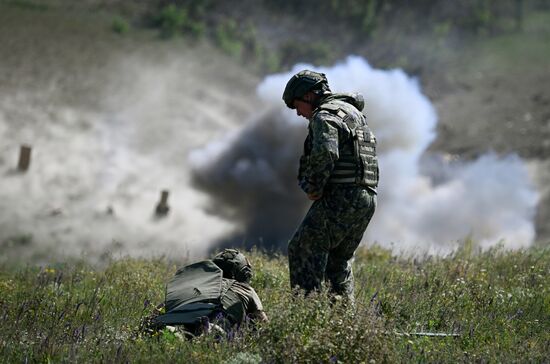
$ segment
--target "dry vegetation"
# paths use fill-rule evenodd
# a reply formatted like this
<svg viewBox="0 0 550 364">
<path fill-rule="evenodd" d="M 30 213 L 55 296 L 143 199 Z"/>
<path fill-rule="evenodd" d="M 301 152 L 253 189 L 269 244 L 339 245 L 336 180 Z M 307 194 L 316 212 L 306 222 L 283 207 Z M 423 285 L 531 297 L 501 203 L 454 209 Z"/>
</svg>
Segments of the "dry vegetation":
<svg viewBox="0 0 550 364">
<path fill-rule="evenodd" d="M 422 259 L 396 258 L 387 251 L 377 248 L 359 251 L 355 264 L 358 303 L 355 311 L 330 305 L 324 293 L 310 299 L 294 298 L 289 291 L 286 258 L 254 252 L 250 253 L 257 272 L 253 282 L 272 321 L 255 331 L 243 327 L 223 342 L 208 336 L 186 343 L 167 333 L 153 337 L 141 336 L 136 332 L 141 319 L 163 298 L 163 284 L 179 265 L 167 259 L 119 259 L 98 267 L 82 261 L 25 266 L 19 263 L 0 265 L 0 357 L 2 362 L 151 362 L 186 361 L 199 363 L 374 362 L 546 362 L 550 361 L 550 252 L 547 247 L 509 253 L 497 250 L 475 255 L 466 248 L 447 258 L 426 257 Z M 514 9 L 508 7 L 502 18 L 490 18 L 486 6 L 472 16 L 471 32 L 481 36 L 464 55 L 449 53 L 437 40 L 453 38 L 453 23 L 434 14 L 438 21 L 421 31 L 430 33 L 429 38 L 399 38 L 387 52 L 375 46 L 390 39 L 376 32 L 369 13 L 337 13 L 338 17 L 364 23 L 370 44 L 361 50 L 384 67 L 399 65 L 420 75 L 441 112 L 440 135 L 433 149 L 470 157 L 483 153 L 490 143 L 499 152 L 517 151 L 529 158 L 547 158 L 550 144 L 547 83 L 548 73 L 548 12 L 542 12 L 524 20 L 524 33 L 515 33 Z M 357 39 L 341 40 L 343 49 L 325 48 L 313 40 L 306 53 L 285 35 L 261 33 L 266 29 L 246 23 L 216 22 L 217 17 L 195 17 L 192 9 L 184 9 L 179 1 L 173 8 L 161 7 L 147 19 L 158 28 L 153 36 L 136 35 L 142 15 L 150 11 L 143 1 L 115 16 L 103 14 L 100 40 L 110 39 L 121 48 L 157 41 L 157 31 L 164 36 L 212 37 L 212 41 L 234 58 L 254 56 L 260 70 L 271 71 L 287 66 L 297 59 L 330 63 L 357 45 Z M 46 2 L 26 0 L 2 1 L 3 25 L 31 31 L 43 19 L 53 15 L 63 1 Z M 19 62 L 23 59 L 49 59 L 46 51 L 21 57 L 12 51 L 3 61 L 5 85 L 21 85 L 20 75 L 42 67 Z M 32 247 L 28 237 L 16 242 L 1 242 L 2 256 L 12 258 Z M 258 17 L 267 24 L 292 25 L 293 20 L 274 11 L 273 17 Z M 125 5 L 120 1 L 85 1 L 93 9 L 110 9 L 104 4 Z M 430 337 L 407 334 L 424 331 L 460 334 L 456 337 Z M 80 34 L 60 27 L 50 30 L 50 34 L 66 33 L 80 46 Z M 4 28 L 5 49 L 16 49 L 8 39 L 17 35 Z M 500 110 L 511 117 L 502 129 Z M 88 22 L 77 21 L 87 38 Z M 528 138 L 520 138 L 515 132 L 523 127 Z M 547 7 L 545 0 L 528 4 Z M 281 46 L 281 53 L 273 55 L 270 50 Z M 456 138 L 464 133 L 472 134 L 472 138 Z M 439 73 L 428 72 L 438 63 Z M 546 227 L 548 211 L 540 224 Z M 90 17 L 94 33 L 98 25 Z M 479 4 L 498 4 L 494 1 L 483 1 Z M 338 2 L 323 2 L 327 8 Z M 78 75 L 78 58 L 73 73 Z M 50 50 L 52 59 L 60 54 Z M 402 55 L 395 51 L 408 47 Z M 524 121 L 528 111 L 531 122 Z M 19 66 L 24 72 L 13 72 Z M 22 245 L 18 251 L 12 245 Z"/>
</svg>

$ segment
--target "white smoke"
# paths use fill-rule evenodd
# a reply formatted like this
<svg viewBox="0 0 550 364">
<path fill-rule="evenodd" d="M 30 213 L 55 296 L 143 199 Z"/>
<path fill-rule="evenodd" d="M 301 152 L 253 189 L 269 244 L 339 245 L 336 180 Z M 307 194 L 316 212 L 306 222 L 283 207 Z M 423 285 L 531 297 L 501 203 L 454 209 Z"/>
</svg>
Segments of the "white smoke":
<svg viewBox="0 0 550 364">
<path fill-rule="evenodd" d="M 269 181 L 279 183 L 275 177 L 290 168 L 294 170 L 302 146 L 295 141 L 297 135 L 303 136 L 307 122 L 284 107 L 281 95 L 287 81 L 294 73 L 307 68 L 325 73 L 334 92 L 362 92 L 366 101 L 365 113 L 379 143 L 379 158 L 381 174 L 378 209 L 363 240 L 394 247 L 402 251 L 445 253 L 455 249 L 460 241 L 470 237 L 484 249 L 500 243 L 509 248 L 529 246 L 534 240 L 534 217 L 538 196 L 532 185 L 523 162 L 516 156 L 501 157 L 491 153 L 469 162 L 450 161 L 446 156 L 425 155 L 426 149 L 433 140 L 437 117 L 432 104 L 422 93 L 418 82 L 400 70 L 375 70 L 361 57 L 349 57 L 346 61 L 331 67 L 316 67 L 306 64 L 298 64 L 289 72 L 268 76 L 258 87 L 258 94 L 265 103 L 275 110 L 255 121 L 240 133 L 194 152 L 191 157 L 195 172 L 205 189 L 222 202 L 230 203 L 239 211 L 239 201 L 249 195 L 270 196 L 274 202 L 286 199 L 286 205 L 270 212 L 266 201 L 252 210 L 240 209 L 245 218 L 236 219 L 247 230 L 259 231 L 266 220 L 281 222 L 288 219 L 289 213 L 298 210 L 303 214 L 308 205 L 305 195 L 296 200 L 297 187 L 294 179 L 281 185 L 290 197 L 271 193 L 262 183 L 253 186 L 241 184 L 231 176 L 239 174 L 246 160 L 255 162 L 246 164 L 247 175 L 259 178 L 269 170 Z M 287 222 L 283 236 L 276 236 L 271 245 L 284 245 L 283 237 L 288 238 L 299 221 Z M 224 184 L 209 184 L 214 172 L 221 181 L 229 181 L 237 185 L 228 190 Z M 285 137 L 289 143 L 272 143 Z M 270 133 L 264 133 L 265 125 L 270 125 Z M 290 154 L 294 160 L 294 164 L 287 161 Z M 276 118 L 280 127 L 274 127 Z M 257 218 L 266 214 L 269 218 Z"/>
<path fill-rule="evenodd" d="M 37 254 L 45 256 L 114 253 L 140 255 L 155 253 L 202 256 L 217 243 L 256 243 L 283 248 L 310 204 L 297 186 L 295 176 L 307 123 L 285 107 L 280 97 L 286 82 L 294 72 L 314 66 L 298 65 L 290 72 L 267 77 L 258 87 L 261 103 L 245 92 L 246 82 L 240 85 L 240 92 L 230 92 L 239 80 L 220 85 L 215 72 L 199 63 L 191 67 L 187 61 L 145 60 L 137 56 L 100 71 L 98 86 L 91 75 L 87 80 L 90 88 L 81 99 L 69 97 L 71 86 L 66 80 L 33 90 L 1 88 L 0 105 L 0 242 L 3 252 L 25 259 Z M 422 95 L 418 83 L 399 70 L 385 71 L 372 69 L 362 58 L 352 57 L 332 68 L 316 68 L 327 74 L 333 91 L 359 91 L 365 96 L 368 119 L 379 140 L 381 176 L 379 207 L 365 237 L 366 241 L 407 249 L 422 247 L 434 251 L 445 251 L 453 248 L 460 239 L 471 236 L 485 248 L 503 240 L 507 247 L 525 246 L 533 242 L 534 230 L 532 220 L 537 199 L 521 160 L 515 156 L 501 157 L 490 154 L 472 162 L 448 162 L 443 155 L 426 157 L 424 152 L 433 139 L 437 119 L 431 103 Z M 15 171 L 19 147 L 23 142 L 33 145 L 31 168 L 24 174 Z M 164 219 L 154 219 L 153 211 L 162 189 L 170 190 L 171 213 Z M 8 246 L 6 242 L 23 235 L 32 235 L 33 243 Z M 255 118 L 238 130 L 238 121 L 245 114 Z M 191 186 L 191 182 L 209 193 L 201 193 Z M 266 111 L 260 115 L 250 113 L 260 108 Z"/>
<path fill-rule="evenodd" d="M 187 74 L 189 64 L 156 59 L 151 64 L 142 58 L 127 57 L 119 64 L 112 64 L 100 73 L 111 75 L 109 84 L 93 86 L 96 99 L 85 98 L 76 103 L 67 104 L 61 89 L 14 90 L 0 96 L 0 244 L 5 254 L 1 260 L 9 259 L 8 253 L 23 259 L 50 259 L 54 257 L 86 255 L 93 258 L 105 253 L 138 255 L 169 254 L 174 257 L 204 255 L 211 247 L 210 242 L 234 229 L 231 224 L 203 210 L 209 197 L 189 187 L 187 152 L 236 121 L 235 114 L 227 118 L 229 106 L 242 107 L 241 96 L 227 92 L 222 98 L 219 84 L 209 88 L 195 86 L 211 81 L 196 73 Z M 18 153 L 21 143 L 33 146 L 30 168 L 25 174 L 16 171 Z M 155 219 L 154 210 L 163 189 L 171 191 L 168 202 L 172 210 L 166 218 Z M 204 98 L 217 99 L 219 103 L 210 106 L 207 112 L 201 112 Z M 31 245 L 11 243 L 22 236 L 33 236 Z M 63 84 L 58 87 L 71 88 L 73 84 Z"/>
</svg>

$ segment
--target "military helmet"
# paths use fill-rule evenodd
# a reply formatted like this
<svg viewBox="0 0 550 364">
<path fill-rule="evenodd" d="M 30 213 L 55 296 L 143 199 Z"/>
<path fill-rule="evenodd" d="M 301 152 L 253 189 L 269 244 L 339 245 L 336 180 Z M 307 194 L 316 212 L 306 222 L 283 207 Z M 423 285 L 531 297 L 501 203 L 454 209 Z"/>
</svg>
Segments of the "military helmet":
<svg viewBox="0 0 550 364">
<path fill-rule="evenodd" d="M 326 78 L 325 74 L 307 70 L 302 70 L 293 76 L 288 82 L 283 93 L 282 99 L 289 108 L 294 109 L 293 101 L 297 98 L 301 98 L 309 91 L 319 90 L 322 91 L 330 91 L 327 78 Z"/>
<path fill-rule="evenodd" d="M 225 278 L 234 279 L 240 282 L 249 283 L 252 276 L 252 266 L 246 256 L 235 249 L 224 249 L 223 251 L 215 255 L 212 261 L 223 271 L 223 275 Z"/>
</svg>

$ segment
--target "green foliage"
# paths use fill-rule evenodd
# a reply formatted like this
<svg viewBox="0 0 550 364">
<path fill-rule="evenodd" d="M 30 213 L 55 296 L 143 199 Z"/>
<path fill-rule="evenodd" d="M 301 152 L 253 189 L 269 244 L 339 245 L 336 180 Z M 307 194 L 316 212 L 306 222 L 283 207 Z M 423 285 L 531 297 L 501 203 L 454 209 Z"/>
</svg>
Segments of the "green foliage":
<svg viewBox="0 0 550 364">
<path fill-rule="evenodd" d="M 216 45 L 227 54 L 247 62 L 254 62 L 260 66 L 263 70 L 272 71 L 277 70 L 280 64 L 279 59 L 276 53 L 269 50 L 260 44 L 258 40 L 255 27 L 250 23 L 243 25 L 238 24 L 234 19 L 229 19 L 219 23 L 213 35 L 213 39 Z"/>
<path fill-rule="evenodd" d="M 302 31 L 298 25 L 294 30 L 304 32 L 306 36 L 294 37 L 289 40 L 263 43 L 261 35 L 256 34 L 257 20 L 247 14 L 245 7 L 239 10 L 246 13 L 237 17 L 238 11 L 228 11 L 227 6 L 221 2 L 192 0 L 193 1 L 177 0 L 173 1 L 162 1 L 157 13 L 153 17 L 153 23 L 160 31 L 162 36 L 168 38 L 178 34 L 182 34 L 196 38 L 206 35 L 225 53 L 241 60 L 255 62 L 262 71 L 274 71 L 298 62 L 310 62 L 321 64 L 333 61 L 336 56 L 330 45 L 336 42 L 333 35 L 321 41 L 312 40 L 328 26 L 335 26 L 344 45 L 350 42 L 364 42 L 369 38 L 383 33 L 386 28 L 393 28 L 397 23 L 400 30 L 416 32 L 423 31 L 431 32 L 442 41 L 456 30 L 464 30 L 474 33 L 483 33 L 496 28 L 496 23 L 504 18 L 514 18 L 507 6 L 496 6 L 495 0 L 469 0 L 462 2 L 448 2 L 440 0 L 430 0 L 414 3 L 403 0 L 304 0 L 300 2 L 282 2 L 270 0 L 262 0 L 259 6 L 264 6 L 277 17 L 288 17 L 304 24 Z"/>
<path fill-rule="evenodd" d="M 188 19 L 188 15 L 186 9 L 178 8 L 175 4 L 171 4 L 162 8 L 158 15 L 154 18 L 155 25 L 159 27 L 160 31 L 162 37 L 167 38 L 173 37 L 175 35 L 179 32 Z"/>
<path fill-rule="evenodd" d="M 261 62 L 260 62 L 264 71 L 270 73 L 278 71 L 280 68 L 281 61 L 280 60 L 280 56 L 279 54 L 275 52 L 266 51 L 262 53 Z"/>
<path fill-rule="evenodd" d="M 276 314 L 270 314 L 271 320 L 269 324 L 264 327 L 261 335 L 256 340 L 254 344 L 262 357 L 271 362 L 328 362 L 332 361 L 347 362 L 360 362 L 366 358 L 370 358 L 380 362 L 389 361 L 394 358 L 390 348 L 391 341 L 386 338 L 383 319 L 377 316 L 370 306 L 362 306 L 356 311 L 339 303 L 332 304 L 326 291 L 305 298 L 301 296 L 295 296 L 283 287 L 268 295 L 266 306 Z"/>
<path fill-rule="evenodd" d="M 196 39 L 199 38 L 204 35 L 205 31 L 206 31 L 206 27 L 205 23 L 198 21 L 194 21 L 190 20 L 184 25 L 183 30 L 183 34 L 184 34 Z"/>
<path fill-rule="evenodd" d="M 202 20 L 195 18 L 193 14 L 189 12 L 188 8 L 178 6 L 174 4 L 170 4 L 161 8 L 158 14 L 153 17 L 153 25 L 159 28 L 161 37 L 166 38 L 170 38 L 175 36 L 178 34 L 182 34 L 197 38 L 204 34 L 206 26 Z"/>
<path fill-rule="evenodd" d="M 232 56 L 239 57 L 242 55 L 243 47 L 243 43 L 239 36 L 239 31 L 238 26 L 235 20 L 229 19 L 219 24 L 216 29 L 214 36 L 214 39 L 216 43 L 223 51 Z"/>
<path fill-rule="evenodd" d="M 494 0 L 481 0 L 472 2 L 471 2 L 467 16 L 456 21 L 456 25 L 462 28 L 481 33 L 489 31 L 495 24 L 497 15 L 495 11 Z"/>
<path fill-rule="evenodd" d="M 507 29 L 512 29 L 523 11 L 524 2 L 513 0 L 498 1 L 494 0 L 466 0 L 457 2 L 442 0 L 426 0 L 413 2 L 405 0 L 303 0 L 299 2 L 282 2 L 275 0 L 263 0 L 264 4 L 275 12 L 286 14 L 303 14 L 309 21 L 326 26 L 333 24 L 346 24 L 349 30 L 359 37 L 371 36 L 376 31 L 388 24 L 400 23 L 402 30 L 425 30 L 430 31 L 434 24 L 446 23 L 459 30 L 474 33 L 493 31 L 499 26 L 508 23 Z"/>
<path fill-rule="evenodd" d="M 371 34 L 376 27 L 376 21 L 378 10 L 375 1 L 371 0 L 367 4 L 364 8 L 365 12 L 361 14 L 362 22 L 361 26 L 363 30 L 366 34 Z"/>
<path fill-rule="evenodd" d="M 55 264 L 39 267 L 4 267 L 0 271 L 0 355 L 5 362 L 129 362 L 159 362 L 182 361 L 193 363 L 328 362 L 545 362 L 550 354 L 550 249 L 506 252 L 497 249 L 477 254 L 474 243 L 467 243 L 462 250 L 451 256 L 442 258 L 428 256 L 421 259 L 393 257 L 387 250 L 376 247 L 357 251 L 355 267 L 357 307 L 353 309 L 340 302 L 332 303 L 326 291 L 305 298 L 289 291 L 287 260 L 284 256 L 270 256 L 254 251 L 248 254 L 256 272 L 252 282 L 263 302 L 270 321 L 259 326 L 257 330 L 243 328 L 233 333 L 230 340 L 205 335 L 191 342 L 182 340 L 168 331 L 153 337 L 140 335 L 137 329 L 142 318 L 149 314 L 154 306 L 163 300 L 164 283 L 176 271 L 176 266 L 165 260 L 124 259 L 112 261 L 102 268 L 83 262 Z M 459 337 L 426 337 L 407 334 L 421 331 L 457 333 Z"/>
<path fill-rule="evenodd" d="M 130 27 L 128 22 L 124 19 L 120 17 L 115 17 L 112 22 L 111 27 L 112 30 L 116 33 L 120 34 L 124 34 L 128 32 Z"/>
</svg>

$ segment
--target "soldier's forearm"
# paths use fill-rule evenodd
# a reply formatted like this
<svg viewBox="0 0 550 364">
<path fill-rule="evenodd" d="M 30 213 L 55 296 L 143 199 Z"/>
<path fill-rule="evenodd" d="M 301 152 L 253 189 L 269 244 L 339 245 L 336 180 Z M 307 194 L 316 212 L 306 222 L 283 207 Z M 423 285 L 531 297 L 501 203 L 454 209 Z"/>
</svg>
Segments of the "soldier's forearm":
<svg viewBox="0 0 550 364">
<path fill-rule="evenodd" d="M 331 158 L 326 158 L 322 161 L 317 161 L 320 163 L 312 163 L 308 171 L 306 180 L 308 181 L 311 186 L 305 193 L 310 193 L 321 194 L 323 191 L 325 186 L 329 179 L 334 166 Z"/>
</svg>

